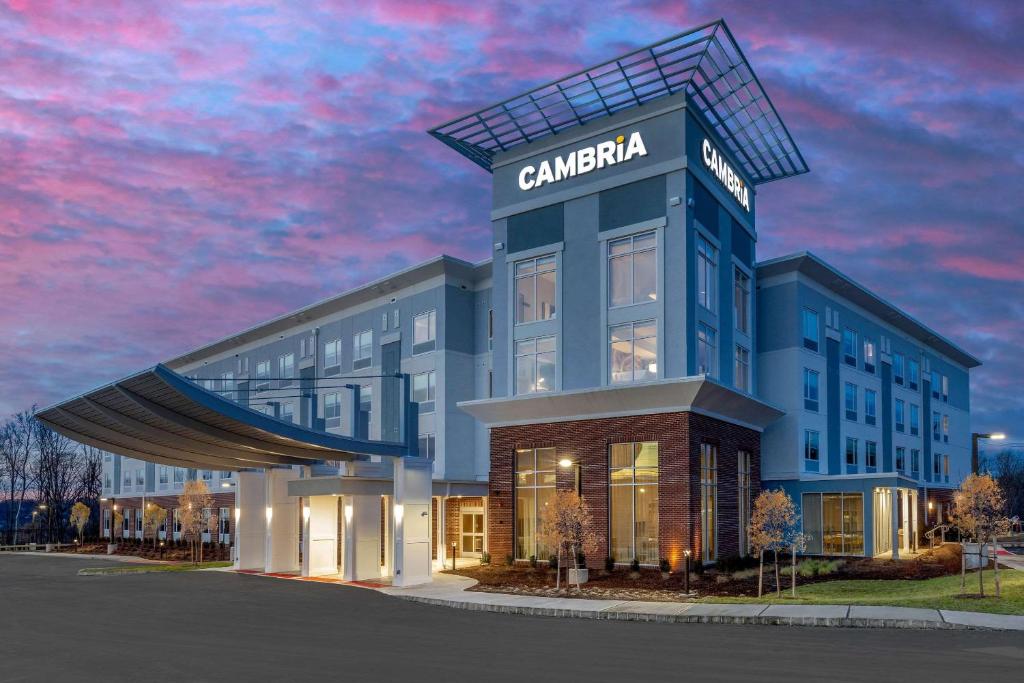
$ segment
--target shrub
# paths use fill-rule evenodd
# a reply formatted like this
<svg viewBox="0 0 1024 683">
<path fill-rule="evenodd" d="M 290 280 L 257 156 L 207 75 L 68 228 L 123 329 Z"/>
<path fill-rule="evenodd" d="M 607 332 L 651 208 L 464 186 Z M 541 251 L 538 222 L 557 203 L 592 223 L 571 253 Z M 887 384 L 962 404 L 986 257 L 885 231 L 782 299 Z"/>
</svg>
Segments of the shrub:
<svg viewBox="0 0 1024 683">
<path fill-rule="evenodd" d="M 507 554 L 505 557 L 505 562 L 507 566 L 513 566 L 514 562 L 514 558 L 512 554 Z"/>
<path fill-rule="evenodd" d="M 609 572 L 614 571 L 615 565 L 615 558 L 608 556 L 605 560 L 605 570 Z"/>
<path fill-rule="evenodd" d="M 671 566 L 667 558 L 660 558 L 659 565 L 661 572 L 665 573 L 669 573 L 671 570 Z"/>
<path fill-rule="evenodd" d="M 741 556 L 735 554 L 721 558 L 716 562 L 715 567 L 719 572 L 728 573 L 732 573 L 756 567 L 758 563 L 758 558 L 751 556 Z"/>
<path fill-rule="evenodd" d="M 832 574 L 838 571 L 843 563 L 839 560 L 808 559 L 801 562 L 797 565 L 797 572 L 803 577 L 807 578 Z"/>
<path fill-rule="evenodd" d="M 630 563 L 630 567 L 631 571 L 636 572 L 640 571 L 640 563 L 638 559 L 634 557 Z"/>
<path fill-rule="evenodd" d="M 536 555 L 531 555 L 529 558 L 529 564 L 531 568 L 536 568 L 538 563 L 538 561 Z"/>
<path fill-rule="evenodd" d="M 491 558 L 490 553 L 485 551 L 481 555 L 481 564 L 485 565 L 489 565 L 491 562 Z"/>
<path fill-rule="evenodd" d="M 754 567 L 755 568 L 744 569 L 733 572 L 730 577 L 732 580 L 736 581 L 749 579 L 758 576 L 759 572 L 758 568 Z"/>
</svg>

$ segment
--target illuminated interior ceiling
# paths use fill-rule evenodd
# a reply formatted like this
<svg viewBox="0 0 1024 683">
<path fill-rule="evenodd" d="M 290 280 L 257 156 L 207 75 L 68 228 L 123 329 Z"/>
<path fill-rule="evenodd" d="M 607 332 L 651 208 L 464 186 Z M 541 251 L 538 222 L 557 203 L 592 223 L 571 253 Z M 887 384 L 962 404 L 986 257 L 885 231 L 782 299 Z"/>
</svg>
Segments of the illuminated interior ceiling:
<svg viewBox="0 0 1024 683">
<path fill-rule="evenodd" d="M 544 85 L 436 127 L 428 132 L 490 172 L 494 155 L 660 98 L 685 92 L 695 104 L 755 185 L 807 172 L 809 168 L 724 20 L 719 19 Z"/>
<path fill-rule="evenodd" d="M 123 456 L 171 466 L 215 470 L 233 470 L 280 465 L 308 465 L 329 460 L 351 460 L 360 455 L 403 457 L 409 453 L 406 444 L 354 438 L 311 429 L 258 412 L 199 386 L 162 365 L 158 366 L 37 412 L 37 418 L 53 430 L 81 443 Z"/>
</svg>

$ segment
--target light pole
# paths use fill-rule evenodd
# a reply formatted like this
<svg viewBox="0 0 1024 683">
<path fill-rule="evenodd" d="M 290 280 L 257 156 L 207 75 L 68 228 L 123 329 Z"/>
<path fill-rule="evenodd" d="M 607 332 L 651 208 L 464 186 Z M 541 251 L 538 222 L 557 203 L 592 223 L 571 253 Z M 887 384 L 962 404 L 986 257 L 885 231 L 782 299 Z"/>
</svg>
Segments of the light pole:
<svg viewBox="0 0 1024 683">
<path fill-rule="evenodd" d="M 1001 441 L 1006 439 L 1005 433 L 971 433 L 972 451 L 972 459 L 971 463 L 972 473 L 977 474 L 979 471 L 979 441 L 983 439 L 990 440 L 997 440 Z"/>
</svg>

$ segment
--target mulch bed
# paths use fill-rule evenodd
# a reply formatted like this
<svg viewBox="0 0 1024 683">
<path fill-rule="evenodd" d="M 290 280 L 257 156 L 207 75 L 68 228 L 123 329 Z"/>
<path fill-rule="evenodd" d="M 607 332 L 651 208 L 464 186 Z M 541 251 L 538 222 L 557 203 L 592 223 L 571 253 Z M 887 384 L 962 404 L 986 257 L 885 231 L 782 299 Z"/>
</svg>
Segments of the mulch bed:
<svg viewBox="0 0 1024 683">
<path fill-rule="evenodd" d="M 574 587 L 566 592 L 563 572 L 562 593 L 555 590 L 555 572 L 545 567 L 482 565 L 447 572 L 475 579 L 479 583 L 469 590 L 548 597 L 574 597 L 594 599 L 661 601 L 683 601 L 684 577 L 680 571 L 665 576 L 658 570 L 646 569 L 634 573 L 628 569 L 617 569 L 611 572 L 600 569 L 590 569 L 588 582 L 578 591 Z M 844 563 L 836 572 L 824 576 L 808 577 L 798 576 L 798 585 L 837 580 L 919 580 L 960 573 L 960 550 L 958 545 L 947 544 L 911 560 L 896 561 L 865 558 L 844 558 Z M 708 568 L 701 574 L 691 573 L 690 589 L 702 597 L 715 596 L 751 597 L 757 595 L 757 576 L 733 578 L 731 574 Z M 774 591 L 774 567 L 766 561 L 764 571 L 765 592 Z M 788 589 L 790 580 L 790 565 L 780 560 L 780 576 L 783 589 Z"/>
<path fill-rule="evenodd" d="M 132 556 L 148 559 L 170 561 L 191 561 L 191 552 L 187 546 L 165 546 L 162 553 L 159 547 L 153 548 L 152 541 L 148 541 L 144 546 L 136 543 L 120 543 L 114 555 L 123 556 Z M 203 547 L 202 560 L 206 562 L 230 560 L 230 547 L 226 545 L 211 547 L 207 545 Z M 96 554 L 103 555 L 107 554 L 107 543 L 87 543 L 78 548 L 72 547 L 59 548 L 59 552 L 71 553 Z"/>
</svg>

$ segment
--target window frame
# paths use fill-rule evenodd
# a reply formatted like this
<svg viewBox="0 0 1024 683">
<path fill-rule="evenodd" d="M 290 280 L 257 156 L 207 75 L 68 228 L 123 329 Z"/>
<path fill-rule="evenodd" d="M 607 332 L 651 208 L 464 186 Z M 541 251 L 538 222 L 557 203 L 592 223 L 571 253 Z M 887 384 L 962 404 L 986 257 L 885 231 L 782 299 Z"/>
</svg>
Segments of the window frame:
<svg viewBox="0 0 1024 683">
<path fill-rule="evenodd" d="M 717 315 L 718 306 L 717 275 L 719 256 L 719 249 L 708 239 L 702 234 L 698 232 L 695 237 L 696 266 L 695 271 L 696 282 L 695 291 L 698 306 L 712 314 Z"/>
<path fill-rule="evenodd" d="M 751 337 L 752 317 L 752 277 L 738 265 L 734 265 L 734 290 L 733 295 L 734 323 L 736 331 L 748 337 Z M 742 300 L 742 310 L 739 304 Z"/>
<path fill-rule="evenodd" d="M 803 393 L 804 409 L 817 413 L 820 412 L 820 372 L 804 366 L 802 376 L 802 389 Z M 813 397 L 809 394 L 813 393 Z"/>
<path fill-rule="evenodd" d="M 558 360 L 557 335 L 544 335 L 542 336 L 513 340 L 513 395 L 525 395 L 549 392 L 558 390 Z M 551 356 L 552 382 L 550 387 L 540 388 L 541 369 L 540 356 Z M 533 390 L 521 391 L 519 384 L 519 372 L 524 361 L 530 363 Z M 520 345 L 532 344 L 532 351 L 521 352 Z M 540 350 L 541 343 L 551 343 L 550 350 Z"/>
<path fill-rule="evenodd" d="M 803 307 L 801 311 L 801 329 L 802 345 L 804 349 L 820 354 L 820 317 L 817 311 L 807 307 Z M 814 339 L 807 337 L 808 325 L 808 321 L 813 316 Z"/>
<path fill-rule="evenodd" d="M 412 356 L 416 356 L 436 350 L 436 327 L 437 311 L 436 308 L 423 311 L 413 316 Z M 417 341 L 417 333 L 420 328 L 418 323 L 424 318 L 426 318 L 426 331 L 427 337 Z"/>
<path fill-rule="evenodd" d="M 519 259 L 513 262 L 511 267 L 512 281 L 512 299 L 513 307 L 512 316 L 513 326 L 528 325 L 533 323 L 557 320 L 559 311 L 559 273 L 557 253 L 546 253 L 540 255 Z M 549 272 L 554 273 L 552 312 L 546 317 L 538 317 L 538 282 L 541 275 Z M 534 318 L 520 320 L 519 284 L 521 280 L 532 279 L 532 307 L 534 311 Z M 533 263 L 533 268 L 531 272 L 520 273 L 520 266 Z M 539 269 L 542 261 L 545 269 Z M 550 261 L 550 268 L 545 268 Z"/>
<path fill-rule="evenodd" d="M 640 232 L 607 240 L 605 249 L 607 276 L 607 297 L 606 306 L 610 310 L 645 304 L 653 304 L 659 300 L 660 294 L 658 290 L 659 274 L 658 230 L 645 230 Z M 653 270 L 654 298 L 642 299 L 638 300 L 636 259 L 637 255 L 645 255 L 653 252 Z M 629 270 L 629 302 L 614 303 L 612 298 L 615 291 L 615 279 L 613 275 L 613 264 L 619 261 L 628 262 Z M 612 254 L 613 246 L 629 242 L 628 251 Z M 651 239 L 652 246 L 636 247 L 637 240 Z"/>
<path fill-rule="evenodd" d="M 657 317 L 648 319 L 611 324 L 607 328 L 606 345 L 608 356 L 607 371 L 609 385 L 622 385 L 658 379 L 661 375 L 662 370 L 659 355 L 659 321 Z M 655 372 L 653 377 L 638 377 L 637 358 L 637 340 L 653 340 Z M 615 352 L 615 344 L 629 342 L 630 368 L 630 379 L 615 379 L 616 374 L 614 370 Z M 620 338 L 617 342 L 613 338 L 613 330 L 620 329 L 629 327 L 629 338 Z M 654 329 L 653 335 L 637 336 L 636 331 L 638 327 L 649 327 Z M 650 370 L 644 370 L 645 374 L 650 374 Z"/>
</svg>

